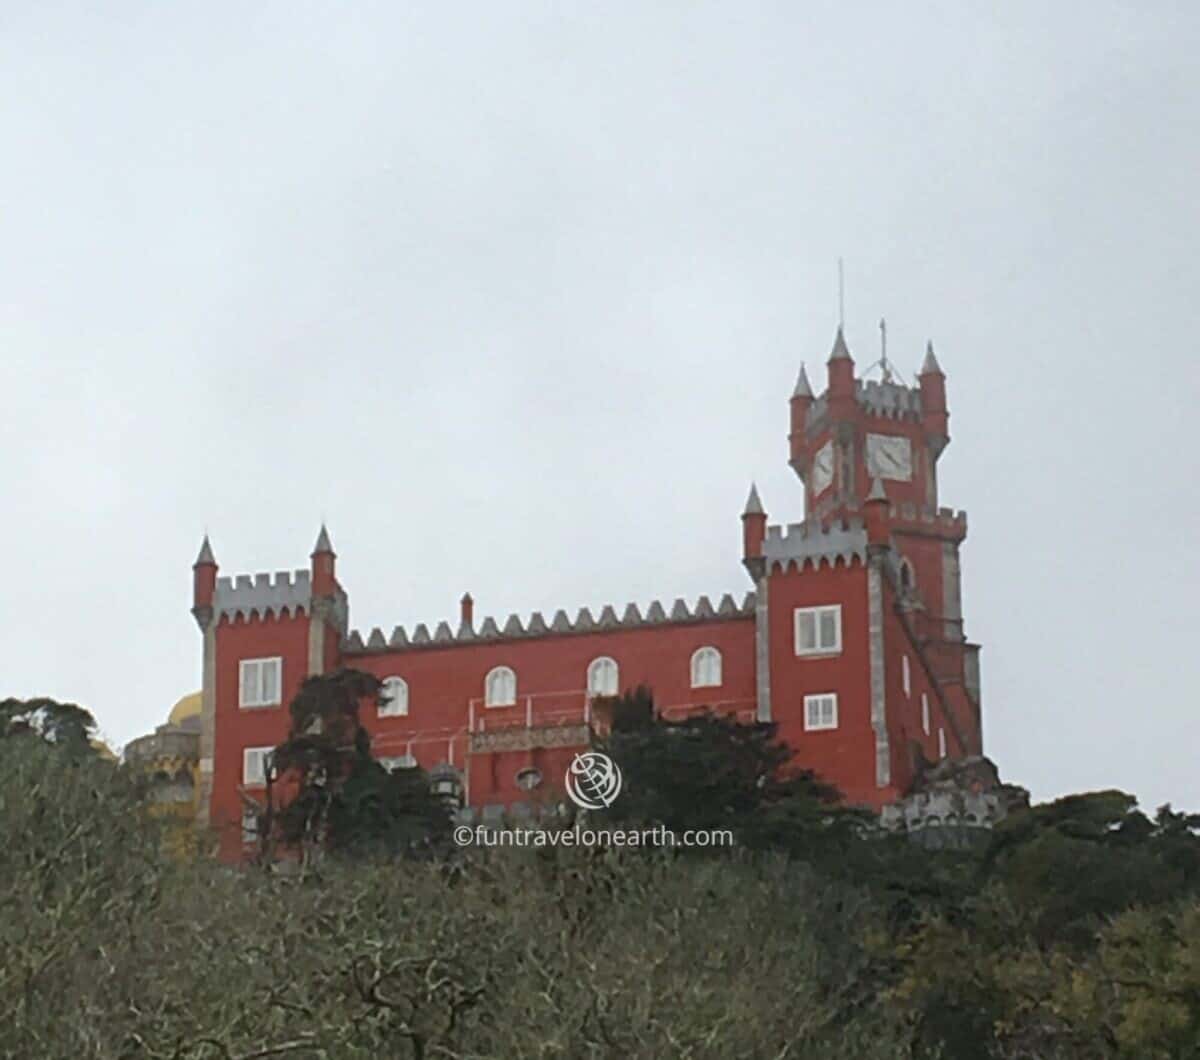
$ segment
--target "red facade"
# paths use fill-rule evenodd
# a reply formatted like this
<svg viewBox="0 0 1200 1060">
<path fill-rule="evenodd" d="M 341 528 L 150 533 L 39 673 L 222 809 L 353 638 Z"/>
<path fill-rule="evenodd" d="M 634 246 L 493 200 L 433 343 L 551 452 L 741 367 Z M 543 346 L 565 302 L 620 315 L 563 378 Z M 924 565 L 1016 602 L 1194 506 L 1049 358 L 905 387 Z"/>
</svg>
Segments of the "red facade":
<svg viewBox="0 0 1200 1060">
<path fill-rule="evenodd" d="M 475 622 L 471 598 L 465 596 L 457 623 L 361 636 L 348 629 L 348 595 L 336 578 L 336 557 L 323 528 L 308 571 L 220 579 L 207 539 L 194 568 L 194 613 L 203 633 L 202 818 L 218 828 L 226 857 L 241 854 L 243 813 L 262 796 L 255 751 L 281 742 L 288 728 L 287 704 L 307 675 L 351 665 L 392 681 L 392 706 L 363 718 L 378 758 L 413 760 L 461 793 L 466 815 L 520 812 L 561 800 L 563 774 L 573 754 L 586 744 L 594 703 L 606 694 L 646 684 L 668 717 L 705 709 L 776 722 L 798 765 L 813 769 L 855 803 L 877 808 L 902 796 L 923 760 L 982 753 L 977 648 L 963 637 L 958 549 L 966 533 L 965 516 L 938 506 L 936 464 L 948 441 L 944 378 L 930 348 L 916 388 L 895 383 L 885 362 L 881 382 L 859 381 L 839 330 L 829 364 L 829 388 L 814 397 L 803 369 L 791 400 L 790 463 L 804 484 L 807 519 L 786 527 L 770 526 L 755 489 L 742 516 L 744 564 L 753 585 L 744 598 L 617 610 Z"/>
</svg>

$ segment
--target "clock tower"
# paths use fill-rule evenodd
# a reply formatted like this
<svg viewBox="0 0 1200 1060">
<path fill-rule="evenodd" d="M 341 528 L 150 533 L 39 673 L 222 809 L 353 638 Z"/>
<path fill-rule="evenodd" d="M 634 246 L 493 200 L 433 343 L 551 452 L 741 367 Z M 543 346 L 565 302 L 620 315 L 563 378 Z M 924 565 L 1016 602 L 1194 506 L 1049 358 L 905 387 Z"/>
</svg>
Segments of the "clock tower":
<svg viewBox="0 0 1200 1060">
<path fill-rule="evenodd" d="M 909 583 L 923 587 L 926 609 L 962 626 L 957 547 L 965 536 L 965 521 L 944 522 L 949 510 L 939 508 L 937 465 L 949 442 L 945 377 L 929 342 L 916 387 L 907 387 L 894 381 L 885 361 L 882 381 L 855 379 L 853 360 L 840 327 L 827 363 L 828 385 L 826 393 L 815 399 L 803 366 L 791 399 L 790 465 L 804 484 L 805 515 L 825 527 L 838 520 L 862 516 L 864 503 L 877 479 L 889 504 L 889 525 Z"/>
<path fill-rule="evenodd" d="M 840 327 L 828 358 L 826 392 L 816 396 L 803 366 L 790 399 L 789 463 L 804 485 L 805 522 L 782 527 L 762 526 L 762 546 L 745 549 L 760 608 L 759 718 L 778 722 L 783 738 L 800 749 L 831 738 L 814 730 L 803 711 L 813 695 L 835 695 L 839 733 L 862 731 L 865 746 L 840 748 L 845 762 L 836 772 L 839 785 L 850 798 L 871 801 L 903 795 L 925 761 L 982 754 L 977 646 L 965 640 L 961 599 L 960 547 L 966 535 L 966 515 L 940 506 L 937 466 L 949 442 L 945 376 L 929 343 L 915 387 L 897 382 L 885 358 L 879 381 L 856 377 L 853 357 Z M 808 622 L 820 620 L 839 624 L 828 652 L 812 651 Z M 783 690 L 813 684 L 820 685 L 797 706 Z"/>
</svg>

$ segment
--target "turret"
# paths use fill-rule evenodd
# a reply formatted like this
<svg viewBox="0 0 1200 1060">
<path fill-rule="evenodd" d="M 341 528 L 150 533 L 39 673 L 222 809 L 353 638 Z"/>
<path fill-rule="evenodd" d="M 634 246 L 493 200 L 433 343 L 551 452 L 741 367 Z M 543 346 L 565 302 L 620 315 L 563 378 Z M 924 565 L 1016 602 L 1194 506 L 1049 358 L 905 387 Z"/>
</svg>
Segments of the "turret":
<svg viewBox="0 0 1200 1060">
<path fill-rule="evenodd" d="M 205 534 L 199 554 L 193 566 L 193 613 L 200 619 L 200 611 L 210 611 L 213 606 L 218 569 L 207 534 Z"/>
<path fill-rule="evenodd" d="M 336 554 L 332 547 L 326 527 L 322 524 L 314 549 L 311 555 L 312 589 L 313 597 L 326 597 L 335 595 L 338 587 L 335 574 Z"/>
<path fill-rule="evenodd" d="M 459 635 L 461 636 L 465 633 L 473 632 L 473 599 L 469 592 L 465 592 L 460 601 L 460 620 Z"/>
<path fill-rule="evenodd" d="M 854 363 L 847 346 L 841 326 L 839 326 L 827 366 L 828 372 L 828 391 L 831 413 L 835 419 L 848 418 L 853 415 L 855 396 Z"/>
<path fill-rule="evenodd" d="M 889 542 L 888 515 L 890 506 L 881 477 L 873 477 L 871 488 L 863 504 L 864 519 L 866 525 L 868 546 L 887 546 Z"/>
<path fill-rule="evenodd" d="M 933 350 L 932 342 L 929 341 L 919 377 L 920 397 L 924 429 L 929 438 L 935 457 L 939 455 L 949 441 L 948 426 L 948 414 L 945 387 L 945 378 Z"/>
<path fill-rule="evenodd" d="M 804 434 L 808 411 L 813 401 L 813 394 L 803 363 L 789 403 L 790 411 L 790 431 L 789 435 L 790 451 L 790 463 L 797 468 L 802 460 L 804 449 Z"/>
<path fill-rule="evenodd" d="M 765 537 L 767 517 L 758 494 L 756 486 L 752 483 L 749 495 L 742 515 L 743 531 L 743 558 L 748 559 L 762 556 L 763 542 Z"/>
</svg>

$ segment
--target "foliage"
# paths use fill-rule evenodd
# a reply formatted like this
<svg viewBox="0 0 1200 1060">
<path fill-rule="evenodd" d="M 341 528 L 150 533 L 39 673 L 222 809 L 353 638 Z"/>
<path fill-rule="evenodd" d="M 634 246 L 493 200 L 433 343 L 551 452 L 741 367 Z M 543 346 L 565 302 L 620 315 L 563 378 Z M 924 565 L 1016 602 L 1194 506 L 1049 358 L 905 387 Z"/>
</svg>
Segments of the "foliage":
<svg viewBox="0 0 1200 1060">
<path fill-rule="evenodd" d="M 642 822 L 660 824 L 679 835 L 690 829 L 730 829 L 742 847 L 811 853 L 840 845 L 868 818 L 839 805 L 839 793 L 809 771 L 787 771 L 791 750 L 776 738 L 776 726 L 769 723 L 746 724 L 709 712 L 670 722 L 657 716 L 649 689 L 639 688 L 613 699 L 611 732 L 598 745 L 618 763 L 623 777 L 621 796 L 603 816 L 614 823 Z"/>
<path fill-rule="evenodd" d="M 877 1002 L 854 938 L 829 929 L 838 914 L 869 924 L 875 916 L 865 899 L 775 858 L 701 862 L 612 850 L 487 851 L 446 861 L 328 860 L 302 879 L 274 873 L 231 871 L 202 861 L 184 867 L 161 857 L 122 775 L 45 750 L 32 757 L 0 745 L 0 794 L 6 838 L 0 866 L 0 1056 L 63 1058 L 215 1058 L 520 1057 L 818 1057 L 839 1060 L 899 1060 L 903 1030 Z"/>
<path fill-rule="evenodd" d="M 267 812 L 260 824 L 266 862 L 273 860 L 276 842 L 311 853 L 317 849 L 334 853 L 405 852 L 427 847 L 449 833 L 449 815 L 444 804 L 430 792 L 429 779 L 419 768 L 388 773 L 372 756 L 369 734 L 358 719 L 362 703 L 377 705 L 383 690 L 379 679 L 362 671 L 342 669 L 330 674 L 308 677 L 290 705 L 289 737 L 275 749 L 268 777 Z"/>
<path fill-rule="evenodd" d="M 681 726 L 658 721 L 647 697 L 616 710 L 609 745 L 621 758 L 635 815 L 677 827 L 733 827 L 740 846 L 717 854 L 673 849 L 487 848 L 395 859 L 426 833 L 423 776 L 359 769 L 358 678 L 342 675 L 298 703 L 289 763 L 335 776 L 322 810 L 327 841 L 345 856 L 324 860 L 304 874 L 231 870 L 201 858 L 185 864 L 166 857 L 133 777 L 92 755 L 69 753 L 72 740 L 0 739 L 0 1057 L 353 1060 L 358 1057 L 749 1057 L 883 1060 L 1172 1060 L 1200 1056 L 1200 818 L 1164 807 L 1150 817 L 1121 791 L 1072 795 L 1009 818 L 980 850 L 934 853 L 865 828 L 859 815 L 842 815 L 816 778 L 786 775 L 770 728 L 738 732 L 712 717 Z M 731 744 L 732 765 L 714 770 L 713 754 Z M 673 769 L 686 798 L 654 778 Z"/>
<path fill-rule="evenodd" d="M 91 740 L 97 725 L 89 711 L 73 703 L 62 703 L 45 696 L 27 700 L 8 698 L 0 700 L 0 737 L 28 734 L 36 734 L 51 742 L 76 753 L 93 753 Z"/>
</svg>

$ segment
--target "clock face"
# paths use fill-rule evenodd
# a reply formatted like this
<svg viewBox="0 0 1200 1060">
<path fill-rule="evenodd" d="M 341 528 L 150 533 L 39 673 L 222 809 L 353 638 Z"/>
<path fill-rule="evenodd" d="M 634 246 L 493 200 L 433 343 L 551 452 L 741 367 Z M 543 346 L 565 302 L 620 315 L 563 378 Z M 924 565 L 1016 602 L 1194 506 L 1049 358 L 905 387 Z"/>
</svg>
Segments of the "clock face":
<svg viewBox="0 0 1200 1060">
<path fill-rule="evenodd" d="M 907 481 L 912 479 L 912 456 L 910 440 L 904 437 L 873 434 L 867 435 L 866 457 L 869 474 L 885 479 Z"/>
<path fill-rule="evenodd" d="M 814 497 L 824 491 L 832 483 L 834 462 L 832 441 L 828 441 L 814 456 L 811 473 L 811 483 L 812 493 Z"/>
</svg>

